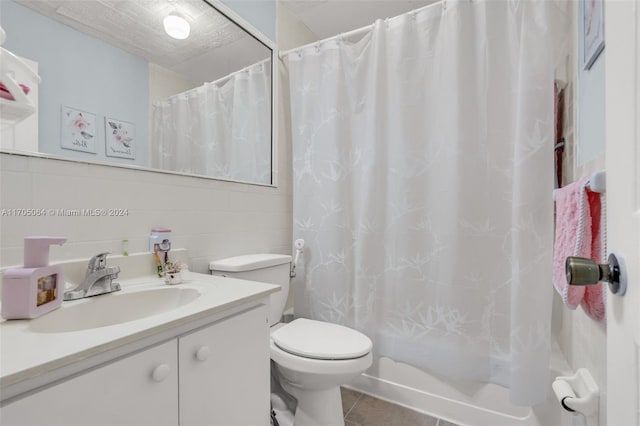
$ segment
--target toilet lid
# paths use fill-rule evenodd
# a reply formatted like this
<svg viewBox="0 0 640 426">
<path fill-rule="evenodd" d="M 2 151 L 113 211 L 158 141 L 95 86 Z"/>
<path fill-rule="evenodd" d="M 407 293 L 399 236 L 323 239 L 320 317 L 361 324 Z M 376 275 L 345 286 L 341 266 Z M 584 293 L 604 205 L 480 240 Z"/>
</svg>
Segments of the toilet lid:
<svg viewBox="0 0 640 426">
<path fill-rule="evenodd" d="M 315 359 L 335 360 L 359 358 L 369 353 L 372 347 L 372 342 L 367 336 L 353 329 L 336 324 L 300 318 L 278 329 L 272 333 L 271 337 L 275 344 L 283 350 L 292 354 Z"/>
</svg>

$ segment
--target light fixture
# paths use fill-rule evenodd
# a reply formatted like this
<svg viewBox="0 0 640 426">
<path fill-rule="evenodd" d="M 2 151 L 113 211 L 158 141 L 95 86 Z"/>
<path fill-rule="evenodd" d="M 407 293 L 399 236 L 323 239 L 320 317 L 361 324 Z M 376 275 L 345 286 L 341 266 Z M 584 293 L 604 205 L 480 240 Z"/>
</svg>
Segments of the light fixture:
<svg viewBox="0 0 640 426">
<path fill-rule="evenodd" d="M 175 14 L 168 14 L 163 20 L 164 29 L 169 36 L 173 38 L 181 40 L 189 37 L 190 31 L 190 24 L 183 18 Z"/>
</svg>

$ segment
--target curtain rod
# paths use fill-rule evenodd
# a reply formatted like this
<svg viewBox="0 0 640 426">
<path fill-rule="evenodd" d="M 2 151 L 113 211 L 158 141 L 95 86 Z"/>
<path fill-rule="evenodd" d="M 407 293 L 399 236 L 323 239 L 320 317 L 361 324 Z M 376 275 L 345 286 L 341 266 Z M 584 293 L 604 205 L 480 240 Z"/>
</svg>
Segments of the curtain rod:
<svg viewBox="0 0 640 426">
<path fill-rule="evenodd" d="M 375 23 L 344 33 L 341 33 L 334 36 L 310 43 L 291 49 L 279 53 L 279 58 L 281 59 L 291 54 L 305 49 L 312 46 L 316 45 L 318 46 L 322 44 L 336 39 L 352 37 L 368 31 L 374 27 Z M 436 2 L 391 18 L 385 18 L 385 21 L 390 21 L 406 15 L 414 15 L 437 5 L 442 5 L 446 0 L 436 1 Z"/>
<path fill-rule="evenodd" d="M 234 76 L 244 72 L 250 69 L 266 63 L 270 61 L 272 57 L 268 57 L 268 58 L 247 66 L 239 70 L 233 72 L 216 80 L 210 82 L 206 82 L 202 84 L 204 85 L 211 85 L 220 83 Z"/>
<path fill-rule="evenodd" d="M 206 85 L 215 85 L 220 83 L 231 78 L 236 75 L 244 72 L 250 69 L 259 65 L 264 64 L 271 60 L 271 56 L 265 59 L 245 67 L 239 70 L 233 72 L 216 80 L 209 82 L 205 82 L 198 86 L 188 90 L 170 96 L 165 99 L 155 102 L 163 102 L 182 95 L 186 95 L 197 90 Z"/>
</svg>

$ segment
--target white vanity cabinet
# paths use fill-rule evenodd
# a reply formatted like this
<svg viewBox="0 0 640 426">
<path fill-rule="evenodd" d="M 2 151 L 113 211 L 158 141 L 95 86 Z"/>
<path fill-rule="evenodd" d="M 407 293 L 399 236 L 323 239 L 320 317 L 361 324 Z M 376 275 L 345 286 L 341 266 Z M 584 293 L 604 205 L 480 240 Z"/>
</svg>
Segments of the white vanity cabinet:
<svg viewBox="0 0 640 426">
<path fill-rule="evenodd" d="M 38 426 L 50 425 L 77 426 L 102 425 L 106 426 L 125 425 L 176 425 L 178 421 L 178 377 L 177 340 L 170 341 L 108 364 L 42 390 L 0 408 L 0 425 L 5 426 L 29 425 Z"/>
<path fill-rule="evenodd" d="M 195 322 L 192 327 L 185 325 L 169 340 L 130 354 L 35 391 L 0 408 L 0 426 L 24 425 L 105 426 L 204 426 L 269 426 L 269 328 L 267 323 L 268 309 L 265 304 L 258 304 L 231 315 L 221 315 L 216 322 L 206 322 L 206 317 Z"/>
<path fill-rule="evenodd" d="M 263 306 L 227 319 L 179 338 L 179 358 L 180 378 L 179 389 L 180 411 L 180 426 L 218 425 L 223 426 L 248 426 L 269 425 L 270 364 L 268 310 Z"/>
</svg>

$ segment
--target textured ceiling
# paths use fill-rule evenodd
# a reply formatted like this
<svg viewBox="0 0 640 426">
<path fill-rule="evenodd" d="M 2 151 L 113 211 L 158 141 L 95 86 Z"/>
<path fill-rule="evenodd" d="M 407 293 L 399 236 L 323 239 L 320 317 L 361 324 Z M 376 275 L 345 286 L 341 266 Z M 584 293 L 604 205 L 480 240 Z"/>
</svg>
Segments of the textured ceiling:
<svg viewBox="0 0 640 426">
<path fill-rule="evenodd" d="M 270 54 L 269 50 L 203 0 L 35 0 L 16 0 L 21 4 L 26 6 L 82 32 L 93 36 L 166 68 L 188 75 L 194 81 L 209 81 L 230 72 L 267 58 Z M 172 12 L 176 12 L 185 18 L 191 25 L 191 34 L 187 40 L 177 40 L 170 37 L 165 33 L 162 21 L 165 16 Z M 222 60 L 213 52 L 232 50 L 236 55 Z M 226 69 L 211 74 L 210 70 L 221 67 Z M 246 55 L 238 54 L 245 51 Z"/>
<path fill-rule="evenodd" d="M 195 82 L 210 81 L 268 57 L 271 52 L 203 0 L 16 0 L 17 2 L 82 32 L 91 35 L 185 76 Z M 396 16 L 431 3 L 436 0 L 280 0 L 282 5 L 287 8 L 321 39 L 371 24 L 377 19 Z M 164 32 L 162 20 L 169 12 L 177 12 L 187 19 L 191 25 L 191 36 L 186 40 L 175 40 Z"/>
<path fill-rule="evenodd" d="M 436 0 L 281 0 L 281 4 L 285 6 L 288 10 L 305 24 L 320 39 L 326 38 L 371 24 L 377 19 L 390 18 L 438 1 Z"/>
</svg>

